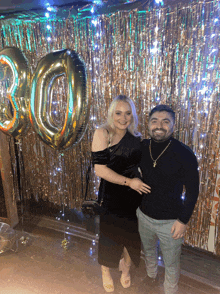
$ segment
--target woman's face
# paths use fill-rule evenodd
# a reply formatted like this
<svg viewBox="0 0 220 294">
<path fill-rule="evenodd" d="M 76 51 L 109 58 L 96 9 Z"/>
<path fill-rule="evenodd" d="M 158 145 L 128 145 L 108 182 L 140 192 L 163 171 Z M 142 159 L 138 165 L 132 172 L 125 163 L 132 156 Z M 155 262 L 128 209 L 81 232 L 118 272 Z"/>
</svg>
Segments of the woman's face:
<svg viewBox="0 0 220 294">
<path fill-rule="evenodd" d="M 121 101 L 117 103 L 114 114 L 113 115 L 113 120 L 115 128 L 119 130 L 126 130 L 132 122 L 133 118 L 132 111 L 130 106 L 129 103 Z"/>
</svg>

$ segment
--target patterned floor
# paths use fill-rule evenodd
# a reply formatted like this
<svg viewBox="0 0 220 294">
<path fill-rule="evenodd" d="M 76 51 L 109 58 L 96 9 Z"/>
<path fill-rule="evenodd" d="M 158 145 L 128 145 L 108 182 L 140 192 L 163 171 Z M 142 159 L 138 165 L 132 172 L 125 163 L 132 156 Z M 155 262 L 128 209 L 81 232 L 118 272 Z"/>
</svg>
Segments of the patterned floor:
<svg viewBox="0 0 220 294">
<path fill-rule="evenodd" d="M 10 250 L 0 255 L 1 260 L 0 265 L 1 281 L 0 294 L 29 294 L 33 293 L 46 294 L 79 294 L 84 293 L 99 294 L 106 293 L 102 286 L 100 267 L 97 262 L 97 237 L 93 232 L 89 232 L 83 227 L 79 225 L 68 224 L 60 221 L 48 218 L 33 217 L 27 221 L 21 226 L 16 226 L 17 237 L 17 241 L 14 245 L 13 250 L 17 248 L 17 252 Z M 220 293 L 220 260 L 207 256 L 203 256 L 189 250 L 183 250 L 181 267 L 181 276 L 179 286 L 179 294 L 215 294 Z M 142 259 L 139 269 L 131 268 L 132 284 L 130 288 L 124 290 L 119 281 L 120 277 L 120 273 L 117 269 L 111 270 L 115 285 L 115 289 L 114 294 L 143 294 L 163 294 L 163 285 L 164 269 L 161 262 L 159 269 L 160 282 L 159 286 L 154 289 L 141 283 L 145 276 L 145 271 L 144 260 Z M 68 243 L 62 242 L 65 237 Z"/>
</svg>

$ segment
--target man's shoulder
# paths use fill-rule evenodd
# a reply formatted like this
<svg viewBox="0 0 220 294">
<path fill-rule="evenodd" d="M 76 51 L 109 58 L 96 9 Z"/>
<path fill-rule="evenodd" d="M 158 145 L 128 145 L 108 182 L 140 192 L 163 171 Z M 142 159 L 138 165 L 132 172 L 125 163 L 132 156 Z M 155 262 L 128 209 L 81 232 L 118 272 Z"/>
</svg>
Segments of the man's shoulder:
<svg viewBox="0 0 220 294">
<path fill-rule="evenodd" d="M 174 138 L 172 138 L 173 146 L 174 150 L 182 155 L 190 156 L 195 157 L 195 155 L 193 151 L 189 146 L 178 140 Z"/>
</svg>

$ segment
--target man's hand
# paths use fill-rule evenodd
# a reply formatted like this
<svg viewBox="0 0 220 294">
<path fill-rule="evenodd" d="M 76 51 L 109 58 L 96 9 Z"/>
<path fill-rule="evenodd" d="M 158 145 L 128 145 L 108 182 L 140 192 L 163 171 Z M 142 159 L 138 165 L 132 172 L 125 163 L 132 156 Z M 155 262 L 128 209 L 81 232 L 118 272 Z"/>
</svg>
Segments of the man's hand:
<svg viewBox="0 0 220 294">
<path fill-rule="evenodd" d="M 171 234 L 173 234 L 172 238 L 174 239 L 178 239 L 183 237 L 187 227 L 187 225 L 183 224 L 177 220 L 176 220 L 173 225 L 171 229 Z"/>
</svg>

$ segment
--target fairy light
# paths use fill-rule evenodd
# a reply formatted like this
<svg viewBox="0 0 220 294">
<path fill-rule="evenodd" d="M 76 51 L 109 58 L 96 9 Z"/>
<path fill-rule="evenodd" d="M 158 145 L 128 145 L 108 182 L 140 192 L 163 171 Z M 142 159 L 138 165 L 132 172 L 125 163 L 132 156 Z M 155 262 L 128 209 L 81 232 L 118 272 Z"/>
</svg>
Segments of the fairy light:
<svg viewBox="0 0 220 294">
<path fill-rule="evenodd" d="M 163 2 L 163 0 L 155 0 L 155 3 L 159 5 L 159 4 L 161 5 L 165 4 Z"/>
<path fill-rule="evenodd" d="M 208 88 L 209 87 L 205 87 L 197 92 L 201 93 L 203 95 L 207 92 Z"/>
<path fill-rule="evenodd" d="M 215 65 L 216 64 L 212 64 L 208 66 L 208 69 L 213 69 Z"/>
<path fill-rule="evenodd" d="M 96 0 L 94 1 L 93 2 L 93 3 L 100 6 L 103 5 L 103 1 L 101 0 Z"/>
<path fill-rule="evenodd" d="M 98 23 L 97 19 L 92 19 L 92 21 L 91 21 L 94 26 L 96 26 Z"/>
<path fill-rule="evenodd" d="M 216 49 L 212 49 L 211 53 L 210 54 L 210 55 L 215 52 L 219 50 Z"/>
<path fill-rule="evenodd" d="M 50 12 L 57 12 L 57 8 L 52 6 L 48 6 L 50 7 L 47 7 L 47 10 Z"/>
<path fill-rule="evenodd" d="M 158 49 L 156 47 L 152 47 L 154 48 L 150 49 L 150 53 L 154 54 L 157 53 Z"/>
</svg>

